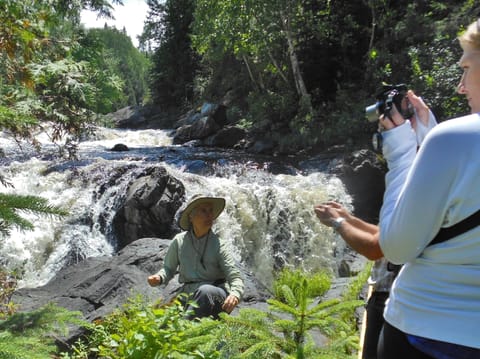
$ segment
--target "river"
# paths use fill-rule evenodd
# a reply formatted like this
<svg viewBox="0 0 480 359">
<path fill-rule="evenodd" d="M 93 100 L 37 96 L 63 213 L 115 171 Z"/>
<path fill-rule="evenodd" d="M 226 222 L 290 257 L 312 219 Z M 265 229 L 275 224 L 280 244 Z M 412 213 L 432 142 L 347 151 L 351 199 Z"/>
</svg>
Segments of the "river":
<svg viewBox="0 0 480 359">
<path fill-rule="evenodd" d="M 123 130 L 99 128 L 94 135 L 78 144 L 78 154 L 76 160 L 58 160 L 54 154 L 57 148 L 43 135 L 38 138 L 42 145 L 42 151 L 38 152 L 30 145 L 13 141 L 3 133 L 0 137 L 0 147 L 5 152 L 0 164 L 1 174 L 15 186 L 2 188 L 4 192 L 45 197 L 53 204 L 69 211 L 68 217 L 58 218 L 25 213 L 21 215 L 35 223 L 35 230 L 22 232 L 14 228 L 10 234 L 4 236 L 0 246 L 0 265 L 23 275 L 18 287 L 35 287 L 45 284 L 63 267 L 88 257 L 114 254 L 116 250 L 112 230 L 112 220 L 133 173 L 151 165 L 165 166 L 169 173 L 184 184 L 187 196 L 206 192 L 227 198 L 226 211 L 218 218 L 215 229 L 230 245 L 238 261 L 265 283 L 271 283 L 276 271 L 284 266 L 312 271 L 325 269 L 335 273 L 345 247 L 344 243 L 329 229 L 319 223 L 313 212 L 313 204 L 334 198 L 351 207 L 351 199 L 340 180 L 334 176 L 325 174 L 321 168 L 301 167 L 295 159 L 252 155 L 236 151 L 173 145 L 169 130 Z M 109 186 L 109 178 L 116 167 L 125 169 L 121 180 Z M 116 152 L 109 150 L 118 142 L 127 145 L 130 151 Z"/>
</svg>

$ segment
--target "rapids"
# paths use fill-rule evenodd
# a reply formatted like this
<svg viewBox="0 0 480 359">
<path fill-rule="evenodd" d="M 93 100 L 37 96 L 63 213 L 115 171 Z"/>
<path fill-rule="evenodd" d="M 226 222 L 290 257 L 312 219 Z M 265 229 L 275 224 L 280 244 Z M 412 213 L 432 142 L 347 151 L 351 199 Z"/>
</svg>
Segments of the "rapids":
<svg viewBox="0 0 480 359">
<path fill-rule="evenodd" d="M 334 198 L 351 208 L 351 199 L 340 180 L 317 169 L 300 170 L 292 158 L 277 158 L 241 153 L 236 151 L 173 145 L 168 130 L 123 130 L 99 128 L 94 136 L 78 144 L 78 158 L 74 160 L 58 160 L 54 154 L 57 149 L 46 137 L 38 137 L 44 148 L 39 154 L 31 146 L 13 141 L 3 133 L 0 137 L 0 145 L 5 155 L 0 161 L 0 173 L 15 186 L 1 189 L 6 193 L 41 196 L 70 212 L 66 218 L 59 218 L 22 213 L 35 224 L 35 230 L 23 232 L 15 228 L 0 242 L 0 266 L 23 273 L 19 287 L 36 287 L 44 284 L 63 267 L 88 257 L 114 254 L 116 250 L 112 227 L 112 220 L 132 175 L 147 166 L 163 166 L 185 185 L 187 198 L 196 193 L 207 193 L 225 197 L 227 201 L 226 210 L 217 220 L 215 228 L 230 245 L 238 262 L 265 284 L 271 283 L 276 270 L 285 266 L 313 271 L 323 269 L 336 273 L 345 245 L 332 231 L 319 223 L 313 212 L 313 204 Z M 109 185 L 109 178 L 114 168 L 124 168 L 122 180 L 114 185 Z M 126 144 L 130 150 L 125 152 L 109 151 L 117 143 Z"/>
</svg>

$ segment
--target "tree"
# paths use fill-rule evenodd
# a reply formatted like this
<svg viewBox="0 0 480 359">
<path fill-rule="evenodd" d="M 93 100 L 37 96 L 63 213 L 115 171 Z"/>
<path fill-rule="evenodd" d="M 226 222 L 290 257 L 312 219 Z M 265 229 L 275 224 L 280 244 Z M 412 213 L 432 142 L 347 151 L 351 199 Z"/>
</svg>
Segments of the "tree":
<svg viewBox="0 0 480 359">
<path fill-rule="evenodd" d="M 72 49 L 78 46 L 78 27 L 80 12 L 83 8 L 93 9 L 103 15 L 111 16 L 111 4 L 104 0 L 83 0 L 75 1 L 53 0 L 30 0 L 24 1 L 0 0 L 0 79 L 0 126 L 10 131 L 14 136 L 31 139 L 32 130 L 46 122 L 54 123 L 54 132 L 52 137 L 55 141 L 61 136 L 68 135 L 75 139 L 97 119 L 92 110 L 96 90 L 88 77 L 88 64 L 81 62 L 77 63 L 71 58 Z M 113 3 L 123 3 L 118 0 L 113 0 Z"/>
<path fill-rule="evenodd" d="M 147 75 L 149 68 L 149 61 L 146 56 L 133 46 L 130 38 L 122 31 L 106 26 L 103 28 L 86 30 L 85 35 L 79 40 L 80 46 L 74 49 L 73 57 L 78 61 L 86 61 L 89 65 L 89 82 L 93 83 L 97 89 L 94 112 L 104 114 L 115 111 L 123 107 L 131 105 L 141 105 L 148 95 Z"/>
<path fill-rule="evenodd" d="M 194 0 L 147 0 L 149 11 L 141 39 L 141 46 L 145 47 L 147 42 L 151 41 L 156 47 L 153 51 L 152 60 L 151 81 L 152 101 L 168 108 L 178 108 L 192 103 L 193 97 L 193 85 L 195 73 L 198 66 L 198 57 L 191 48 L 190 27 L 193 20 Z"/>
</svg>

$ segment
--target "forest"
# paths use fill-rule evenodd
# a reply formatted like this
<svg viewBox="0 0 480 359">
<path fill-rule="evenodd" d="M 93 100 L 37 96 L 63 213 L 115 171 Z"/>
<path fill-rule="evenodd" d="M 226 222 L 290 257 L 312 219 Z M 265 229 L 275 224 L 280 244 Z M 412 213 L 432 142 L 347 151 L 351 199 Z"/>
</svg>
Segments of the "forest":
<svg viewBox="0 0 480 359">
<path fill-rule="evenodd" d="M 473 1 L 390 1 L 368 0 L 357 1 L 269 0 L 147 0 L 149 10 L 138 50 L 134 47 L 124 30 L 115 28 L 85 29 L 80 22 L 80 11 L 85 9 L 96 11 L 100 17 L 112 17 L 112 4 L 122 4 L 121 0 L 49 0 L 29 1 L 0 0 L 0 31 L 1 65 L 0 92 L 0 127 L 16 137 L 34 140 L 31 134 L 48 126 L 53 141 L 66 140 L 63 154 L 67 155 L 74 150 L 76 141 L 97 124 L 106 125 L 103 115 L 127 106 L 155 104 L 165 111 L 165 126 L 169 127 L 177 116 L 206 102 L 228 103 L 228 123 L 244 128 L 251 136 L 271 140 L 279 153 L 297 153 L 304 150 L 323 150 L 333 145 L 364 146 L 376 126 L 365 121 L 365 107 L 373 102 L 382 83 L 404 83 L 425 98 L 440 121 L 468 111 L 465 101 L 454 92 L 461 72 L 457 65 L 461 50 L 455 38 L 461 30 L 476 18 L 480 6 Z"/>
<path fill-rule="evenodd" d="M 155 106 L 163 111 L 165 129 L 171 128 L 178 117 L 208 102 L 226 104 L 228 122 L 245 130 L 250 137 L 269 140 L 280 154 L 317 153 L 341 144 L 347 151 L 368 146 L 377 125 L 365 120 L 365 107 L 373 103 L 382 83 L 404 83 L 424 98 L 440 121 L 468 112 L 466 100 L 455 92 L 461 73 L 457 63 L 461 53 L 456 36 L 479 15 L 480 5 L 476 1 L 287 0 L 146 0 L 149 11 L 136 49 L 124 29 L 110 28 L 86 29 L 81 23 L 81 10 L 91 10 L 105 18 L 112 17 L 113 4 L 122 4 L 123 0 L 0 0 L 0 126 L 2 134 L 40 146 L 35 137 L 43 130 L 58 147 L 58 156 L 73 159 L 79 141 L 100 126 L 113 126 L 106 115 L 128 106 Z M 275 294 L 268 303 L 277 316 L 258 311 L 244 311 L 237 317 L 226 317 L 224 322 L 207 321 L 196 323 L 185 322 L 178 307 L 155 307 L 134 300 L 127 309 L 95 323 L 85 324 L 92 331 L 88 340 L 69 347 L 71 352 L 60 354 L 51 331 L 58 331 L 59 324 L 79 321 L 77 314 L 50 307 L 31 313 L 16 313 L 10 298 L 15 289 L 14 273 L 8 273 L 0 267 L 0 358 L 133 358 L 146 357 L 221 358 L 285 358 L 353 358 L 358 348 L 358 334 L 352 309 L 363 304 L 357 295 L 366 280 L 368 267 L 343 299 L 311 304 L 330 287 L 329 279 L 299 272 L 283 272 L 274 288 Z M 28 231 L 35 226 L 20 215 L 29 212 L 65 217 L 66 212 L 41 198 L 0 193 L 0 236 L 7 235 L 13 226 Z M 307 331 L 314 327 L 331 340 L 329 346 L 317 347 L 308 340 Z M 4 188 L 14 186 L 0 172 L 0 183 Z"/>
</svg>

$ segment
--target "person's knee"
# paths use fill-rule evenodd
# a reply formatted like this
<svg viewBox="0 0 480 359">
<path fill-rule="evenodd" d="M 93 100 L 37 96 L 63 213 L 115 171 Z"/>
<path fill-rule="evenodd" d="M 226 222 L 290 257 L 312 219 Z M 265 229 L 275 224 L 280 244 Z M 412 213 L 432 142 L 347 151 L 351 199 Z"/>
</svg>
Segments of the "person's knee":
<svg viewBox="0 0 480 359">
<path fill-rule="evenodd" d="M 213 316 L 215 319 L 222 310 L 222 306 L 225 299 L 227 295 L 226 291 L 222 288 L 206 284 L 208 285 L 203 285 L 198 288 L 193 295 L 193 300 L 197 306 L 194 310 L 196 318 L 197 317 Z"/>
<path fill-rule="evenodd" d="M 201 286 L 196 290 L 194 294 L 194 298 L 203 299 L 214 300 L 218 298 L 220 298 L 224 300 L 226 297 L 226 291 L 221 288 L 211 285 L 207 284 Z"/>
</svg>

